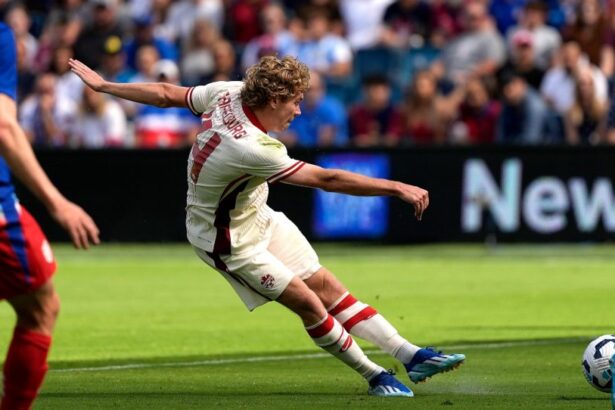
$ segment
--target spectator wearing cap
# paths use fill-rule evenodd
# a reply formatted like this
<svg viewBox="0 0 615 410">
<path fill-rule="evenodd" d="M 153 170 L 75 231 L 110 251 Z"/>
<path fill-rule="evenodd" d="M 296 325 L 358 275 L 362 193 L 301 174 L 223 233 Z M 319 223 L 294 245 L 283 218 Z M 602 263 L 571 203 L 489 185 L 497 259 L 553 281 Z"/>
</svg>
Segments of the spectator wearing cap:
<svg viewBox="0 0 615 410">
<path fill-rule="evenodd" d="M 310 87 L 305 93 L 305 97 L 301 104 L 301 115 L 293 120 L 288 130 L 278 137 L 286 145 L 290 147 L 294 146 L 311 147 L 344 146 L 348 144 L 348 120 L 346 110 L 343 104 L 336 98 L 327 94 L 326 85 L 321 76 L 313 70 L 310 74 Z"/>
<path fill-rule="evenodd" d="M 527 84 L 536 90 L 538 90 L 546 71 L 538 67 L 535 59 L 534 44 L 534 38 L 532 33 L 528 30 L 523 29 L 518 31 L 513 35 L 509 59 L 502 69 L 505 72 L 513 72 L 517 75 L 523 77 Z"/>
<path fill-rule="evenodd" d="M 548 108 L 536 90 L 529 86 L 525 78 L 512 70 L 500 73 L 501 101 L 502 109 L 496 125 L 496 142 L 502 144 L 538 144 L 547 142 L 549 117 Z"/>
<path fill-rule="evenodd" d="M 94 149 L 114 147 L 124 147 L 126 143 L 127 128 L 126 117 L 119 103 L 105 94 L 96 92 L 89 87 L 84 87 L 81 102 L 73 125 L 70 129 L 68 140 L 68 145 L 73 148 L 87 148 Z"/>
<path fill-rule="evenodd" d="M 125 44 L 126 62 L 129 68 L 136 69 L 136 54 L 138 49 L 144 45 L 151 45 L 156 48 L 161 59 L 171 60 L 176 62 L 178 57 L 178 51 L 175 45 L 163 38 L 154 34 L 153 18 L 148 15 L 143 15 L 133 19 L 134 26 L 133 38 Z"/>
<path fill-rule="evenodd" d="M 102 57 L 102 64 L 100 69 L 102 76 L 110 81 L 123 83 L 128 82 L 136 75 L 136 71 L 129 68 L 125 65 L 126 57 L 123 48 L 122 41 L 119 37 L 113 36 L 107 39 L 104 46 L 104 53 Z M 120 102 L 127 100 L 120 100 Z"/>
<path fill-rule="evenodd" d="M 349 115 L 350 135 L 351 141 L 354 145 L 363 147 L 372 146 L 392 146 L 398 144 L 403 132 L 403 120 L 401 110 L 393 104 L 391 86 L 388 79 L 381 75 L 372 75 L 363 79 L 362 85 L 363 93 L 363 99 L 351 108 Z"/>
<path fill-rule="evenodd" d="M 509 52 L 512 54 L 515 46 L 515 40 L 519 41 L 519 32 L 527 32 L 531 33 L 532 43 L 536 65 L 541 69 L 546 70 L 552 65 L 554 56 L 561 44 L 561 37 L 558 31 L 554 28 L 546 24 L 547 16 L 547 5 L 542 1 L 530 0 L 524 5 L 519 24 L 511 27 L 507 32 L 506 35 Z"/>
<path fill-rule="evenodd" d="M 188 146 L 193 142 L 200 125 L 199 118 L 195 117 L 188 109 L 176 107 L 164 108 L 147 105 L 141 105 L 135 119 L 135 145 L 139 148 L 176 148 Z M 154 64 L 152 73 L 155 81 L 179 84 L 179 70 L 176 64 L 170 60 L 161 60 Z"/>
<path fill-rule="evenodd" d="M 87 65 L 95 69 L 99 69 L 100 67 L 106 41 L 112 36 L 123 38 L 124 32 L 120 24 L 118 17 L 118 9 L 117 0 L 90 0 L 90 6 L 93 14 L 92 22 L 90 26 L 83 29 L 75 44 L 75 57 Z"/>
</svg>

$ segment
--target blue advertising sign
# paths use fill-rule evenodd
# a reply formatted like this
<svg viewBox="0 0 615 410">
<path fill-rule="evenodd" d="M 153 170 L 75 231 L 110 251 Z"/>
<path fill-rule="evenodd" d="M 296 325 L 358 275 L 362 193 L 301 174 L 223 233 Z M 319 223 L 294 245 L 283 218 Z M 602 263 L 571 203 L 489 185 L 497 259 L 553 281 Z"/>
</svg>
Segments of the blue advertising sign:
<svg viewBox="0 0 615 410">
<path fill-rule="evenodd" d="M 316 237 L 322 239 L 353 238 L 358 239 L 383 237 L 388 231 L 389 202 L 387 197 L 360 197 L 317 190 L 315 194 L 315 204 L 313 216 L 313 231 Z M 369 154 L 336 153 L 318 156 L 316 160 L 317 164 L 325 168 L 336 168 L 350 171 L 375 178 L 389 178 L 390 172 L 389 157 L 384 154 Z"/>
</svg>

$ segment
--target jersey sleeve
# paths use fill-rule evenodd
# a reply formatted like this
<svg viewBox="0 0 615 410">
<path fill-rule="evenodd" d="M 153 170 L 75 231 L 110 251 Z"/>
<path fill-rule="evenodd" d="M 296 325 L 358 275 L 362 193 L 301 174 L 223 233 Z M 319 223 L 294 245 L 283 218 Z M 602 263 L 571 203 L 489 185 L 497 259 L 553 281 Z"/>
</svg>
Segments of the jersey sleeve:
<svg viewBox="0 0 615 410">
<path fill-rule="evenodd" d="M 215 102 L 216 98 L 221 91 L 236 87 L 241 87 L 243 83 L 234 81 L 219 81 L 217 82 L 213 82 L 203 86 L 192 87 L 187 90 L 185 98 L 187 106 L 194 115 L 199 116 L 205 112 L 213 108 L 212 106 Z"/>
<path fill-rule="evenodd" d="M 16 66 L 17 62 L 16 57 L 16 53 L 14 37 L 12 32 L 8 26 L 1 22 L 0 23 L 0 93 L 6 94 L 14 100 L 17 98 L 17 70 Z"/>
<path fill-rule="evenodd" d="M 263 178 L 270 183 L 275 183 L 287 178 L 301 169 L 305 164 L 305 162 L 293 159 L 288 156 L 286 149 L 283 144 L 268 137 L 266 138 L 275 142 L 270 142 L 260 143 L 268 145 L 260 145 L 254 149 L 251 149 L 245 152 L 242 159 L 242 167 L 247 174 Z"/>
</svg>

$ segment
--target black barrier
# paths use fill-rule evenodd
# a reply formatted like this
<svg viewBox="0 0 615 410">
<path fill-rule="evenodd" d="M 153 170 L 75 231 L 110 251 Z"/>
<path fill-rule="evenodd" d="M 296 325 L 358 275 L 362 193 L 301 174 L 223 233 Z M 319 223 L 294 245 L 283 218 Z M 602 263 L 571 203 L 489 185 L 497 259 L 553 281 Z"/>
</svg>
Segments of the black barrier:
<svg viewBox="0 0 615 410">
<path fill-rule="evenodd" d="M 411 207 L 397 199 L 363 202 L 341 197 L 330 197 L 309 189 L 277 184 L 271 187 L 269 204 L 275 209 L 284 211 L 310 239 L 321 240 L 350 239 L 408 243 L 412 242 L 473 241 L 489 240 L 534 242 L 567 241 L 607 241 L 613 239 L 615 232 L 615 147 L 496 147 L 408 148 L 388 150 L 324 151 L 292 151 L 291 156 L 309 162 L 338 165 L 371 175 L 384 176 L 424 187 L 430 191 L 431 203 L 421 222 L 415 221 Z M 65 194 L 88 210 L 100 226 L 103 239 L 110 241 L 185 241 L 184 218 L 187 150 L 133 151 L 128 150 L 76 151 L 37 151 L 38 157 L 52 179 Z M 52 241 L 67 240 L 66 235 L 52 223 L 42 207 L 23 189 L 19 189 L 20 199 L 36 216 Z"/>
</svg>

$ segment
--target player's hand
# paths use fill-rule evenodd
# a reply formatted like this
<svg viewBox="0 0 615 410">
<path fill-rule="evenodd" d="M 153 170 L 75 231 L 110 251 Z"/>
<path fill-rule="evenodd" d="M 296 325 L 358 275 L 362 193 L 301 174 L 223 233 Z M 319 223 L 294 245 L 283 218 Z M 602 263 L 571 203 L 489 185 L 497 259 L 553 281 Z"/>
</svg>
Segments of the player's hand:
<svg viewBox="0 0 615 410">
<path fill-rule="evenodd" d="M 403 184 L 401 189 L 401 193 L 400 198 L 405 201 L 413 205 L 415 210 L 415 216 L 420 222 L 423 213 L 429 205 L 429 195 L 428 191 L 419 187 L 407 184 Z"/>
<path fill-rule="evenodd" d="M 72 72 L 79 76 L 81 80 L 91 88 L 96 91 L 100 91 L 105 81 L 102 77 L 79 60 L 69 59 L 69 65 Z"/>
<path fill-rule="evenodd" d="M 100 243 L 99 236 L 99 229 L 89 215 L 79 206 L 63 198 L 49 210 L 52 216 L 69 234 L 76 249 L 88 249 L 91 244 L 96 245 Z"/>
</svg>

